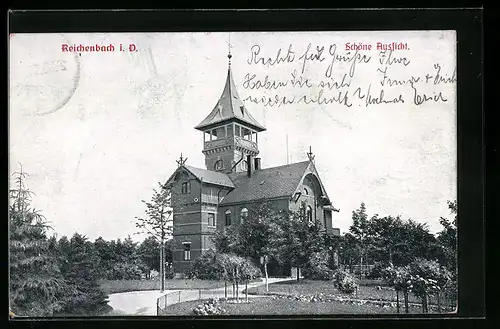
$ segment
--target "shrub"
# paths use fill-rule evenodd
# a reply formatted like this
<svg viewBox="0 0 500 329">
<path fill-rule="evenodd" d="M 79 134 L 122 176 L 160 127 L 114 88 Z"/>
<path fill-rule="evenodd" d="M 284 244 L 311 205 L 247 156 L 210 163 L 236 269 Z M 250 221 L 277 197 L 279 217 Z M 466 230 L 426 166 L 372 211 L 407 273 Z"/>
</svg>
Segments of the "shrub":
<svg viewBox="0 0 500 329">
<path fill-rule="evenodd" d="M 387 268 L 387 264 L 385 264 L 382 262 L 377 262 L 370 271 L 367 276 L 368 279 L 378 279 L 383 278 L 383 270 Z"/>
<path fill-rule="evenodd" d="M 222 253 L 218 254 L 214 250 L 210 250 L 194 261 L 191 270 L 187 273 L 188 278 L 194 278 L 204 280 L 235 280 L 242 281 L 251 280 L 260 277 L 261 273 L 260 269 L 256 266 L 248 259 L 231 254 Z M 238 275 L 236 278 L 234 270 L 236 267 L 238 270 Z"/>
<path fill-rule="evenodd" d="M 192 312 L 193 312 L 194 315 L 222 315 L 227 313 L 226 310 L 225 310 L 221 307 L 217 298 L 213 298 L 209 300 L 208 300 L 194 308 Z"/>
<path fill-rule="evenodd" d="M 165 268 L 165 278 L 168 279 L 173 279 L 175 277 L 175 273 L 172 267 L 169 267 Z"/>
<path fill-rule="evenodd" d="M 306 279 L 317 280 L 332 280 L 334 272 L 328 266 L 328 257 L 326 253 L 320 252 L 316 252 L 318 253 L 313 253 L 308 262 L 306 266 L 302 270 L 302 274 Z"/>
<path fill-rule="evenodd" d="M 358 285 L 357 281 L 352 275 L 345 271 L 341 270 L 337 270 L 334 274 L 333 279 L 334 286 L 340 291 L 344 293 L 352 293 L 356 291 L 358 287 Z"/>
</svg>

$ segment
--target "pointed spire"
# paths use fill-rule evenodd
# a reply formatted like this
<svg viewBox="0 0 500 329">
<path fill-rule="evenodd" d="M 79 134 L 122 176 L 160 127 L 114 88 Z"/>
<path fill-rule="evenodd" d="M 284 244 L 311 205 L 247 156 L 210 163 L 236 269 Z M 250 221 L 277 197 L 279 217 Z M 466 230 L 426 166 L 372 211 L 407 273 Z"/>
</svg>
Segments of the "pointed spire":
<svg viewBox="0 0 500 329">
<path fill-rule="evenodd" d="M 226 81 L 223 91 L 216 105 L 208 116 L 199 124 L 194 129 L 203 130 L 212 127 L 219 123 L 234 120 L 238 120 L 246 123 L 258 132 L 266 130 L 267 129 L 257 122 L 245 107 L 243 101 L 238 94 L 236 86 L 233 77 L 231 67 L 231 60 L 232 56 L 231 51 L 232 45 L 230 41 L 230 34 L 228 40 L 228 69 Z"/>
</svg>

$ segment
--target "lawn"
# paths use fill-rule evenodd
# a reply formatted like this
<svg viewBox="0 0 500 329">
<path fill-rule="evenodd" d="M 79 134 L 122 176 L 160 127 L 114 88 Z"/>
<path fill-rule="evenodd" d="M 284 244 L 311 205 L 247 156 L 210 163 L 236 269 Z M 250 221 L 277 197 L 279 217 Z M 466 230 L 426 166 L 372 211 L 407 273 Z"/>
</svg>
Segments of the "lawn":
<svg viewBox="0 0 500 329">
<path fill-rule="evenodd" d="M 377 291 L 377 286 L 373 285 L 360 285 L 357 294 L 345 294 L 337 290 L 330 281 L 317 281 L 304 279 L 300 281 L 287 281 L 274 283 L 269 285 L 269 294 L 276 294 L 299 295 L 313 295 L 321 293 L 325 295 L 336 295 L 361 299 L 375 300 L 396 301 L 396 292 L 392 289 L 388 287 L 382 286 Z M 249 289 L 249 294 L 258 295 L 266 295 L 265 285 Z M 413 295 L 409 293 L 409 302 L 421 303 L 421 301 Z M 403 297 L 400 293 L 400 301 L 403 302 Z"/>
<path fill-rule="evenodd" d="M 390 307 L 384 307 L 367 303 L 362 305 L 339 302 L 308 302 L 285 299 L 275 299 L 264 297 L 256 297 L 250 299 L 250 303 L 232 304 L 221 302 L 220 306 L 227 311 L 227 315 L 321 315 L 344 314 L 396 314 L 396 308 Z M 166 312 L 169 316 L 193 316 L 192 310 L 203 302 L 198 300 L 196 301 L 190 301 L 171 305 L 167 307 Z M 410 307 L 409 313 L 421 313 L 420 307 Z"/>
<path fill-rule="evenodd" d="M 135 291 L 160 290 L 160 283 L 158 279 L 154 280 L 102 280 L 100 283 L 101 288 L 108 294 Z M 165 289 L 169 290 L 188 289 L 210 289 L 219 288 L 224 286 L 224 282 L 219 281 L 205 280 L 174 279 L 173 279 L 165 280 Z"/>
</svg>

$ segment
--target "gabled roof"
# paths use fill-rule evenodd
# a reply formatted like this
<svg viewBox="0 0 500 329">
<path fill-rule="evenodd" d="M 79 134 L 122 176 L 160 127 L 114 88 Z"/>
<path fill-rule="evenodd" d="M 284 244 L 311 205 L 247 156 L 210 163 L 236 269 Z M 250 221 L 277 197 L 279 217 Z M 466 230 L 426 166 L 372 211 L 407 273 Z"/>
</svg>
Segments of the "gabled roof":
<svg viewBox="0 0 500 329">
<path fill-rule="evenodd" d="M 229 67 L 225 86 L 222 95 L 214 108 L 208 116 L 199 124 L 194 129 L 202 130 L 213 127 L 220 123 L 228 121 L 237 121 L 245 123 L 254 129 L 259 132 L 266 130 L 266 128 L 257 122 L 245 107 L 237 92 L 236 86 L 234 82 L 230 65 Z"/>
<path fill-rule="evenodd" d="M 232 191 L 222 200 L 221 205 L 239 202 L 244 202 L 270 198 L 291 197 L 300 183 L 304 174 L 311 161 L 306 161 L 277 167 L 255 170 L 249 178 L 246 172 L 242 173 L 228 174 L 237 187 Z"/>
<path fill-rule="evenodd" d="M 194 167 L 186 165 L 179 167 L 169 179 L 166 184 L 168 184 L 172 182 L 177 172 L 183 168 L 189 172 L 199 180 L 205 183 L 234 188 L 235 186 L 232 181 L 227 174 Z"/>
</svg>

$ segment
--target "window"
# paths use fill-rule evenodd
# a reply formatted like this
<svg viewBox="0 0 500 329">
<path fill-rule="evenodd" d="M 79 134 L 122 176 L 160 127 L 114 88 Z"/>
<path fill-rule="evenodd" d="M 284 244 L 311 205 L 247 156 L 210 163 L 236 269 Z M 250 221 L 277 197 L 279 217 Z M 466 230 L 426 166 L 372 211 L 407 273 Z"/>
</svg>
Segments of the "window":
<svg viewBox="0 0 500 329">
<path fill-rule="evenodd" d="M 241 163 L 241 166 L 242 170 L 247 170 L 248 168 L 248 166 L 247 161 L 243 160 Z"/>
<path fill-rule="evenodd" d="M 226 210 L 225 215 L 225 224 L 226 226 L 230 226 L 231 224 L 231 212 L 230 210 Z"/>
<path fill-rule="evenodd" d="M 208 213 L 208 224 L 209 226 L 213 226 L 217 225 L 215 223 L 215 214 L 213 213 Z"/>
<path fill-rule="evenodd" d="M 223 160 L 220 160 L 216 161 L 214 166 L 214 170 L 223 170 L 224 168 L 224 164 Z"/>
<path fill-rule="evenodd" d="M 191 253 L 191 244 L 189 243 L 183 243 L 184 251 L 184 259 L 185 261 L 189 261 L 191 259 L 190 255 L 191 257 L 190 251 Z"/>
<path fill-rule="evenodd" d="M 182 194 L 187 194 L 191 193 L 191 186 L 190 182 L 185 182 L 183 183 L 182 184 Z"/>
<path fill-rule="evenodd" d="M 312 210 L 311 206 L 307 206 L 306 215 L 308 221 L 311 222 L 313 221 L 312 214 Z"/>
<path fill-rule="evenodd" d="M 248 215 L 248 209 L 246 208 L 242 208 L 240 214 L 241 223 L 243 223 L 246 219 L 247 221 Z"/>
<path fill-rule="evenodd" d="M 304 193 L 305 195 L 309 195 L 309 193 L 307 189 L 308 188 L 304 188 Z"/>
<path fill-rule="evenodd" d="M 217 140 L 218 139 L 217 136 L 217 129 L 213 129 L 211 133 L 212 134 L 212 138 L 213 140 Z"/>
</svg>

